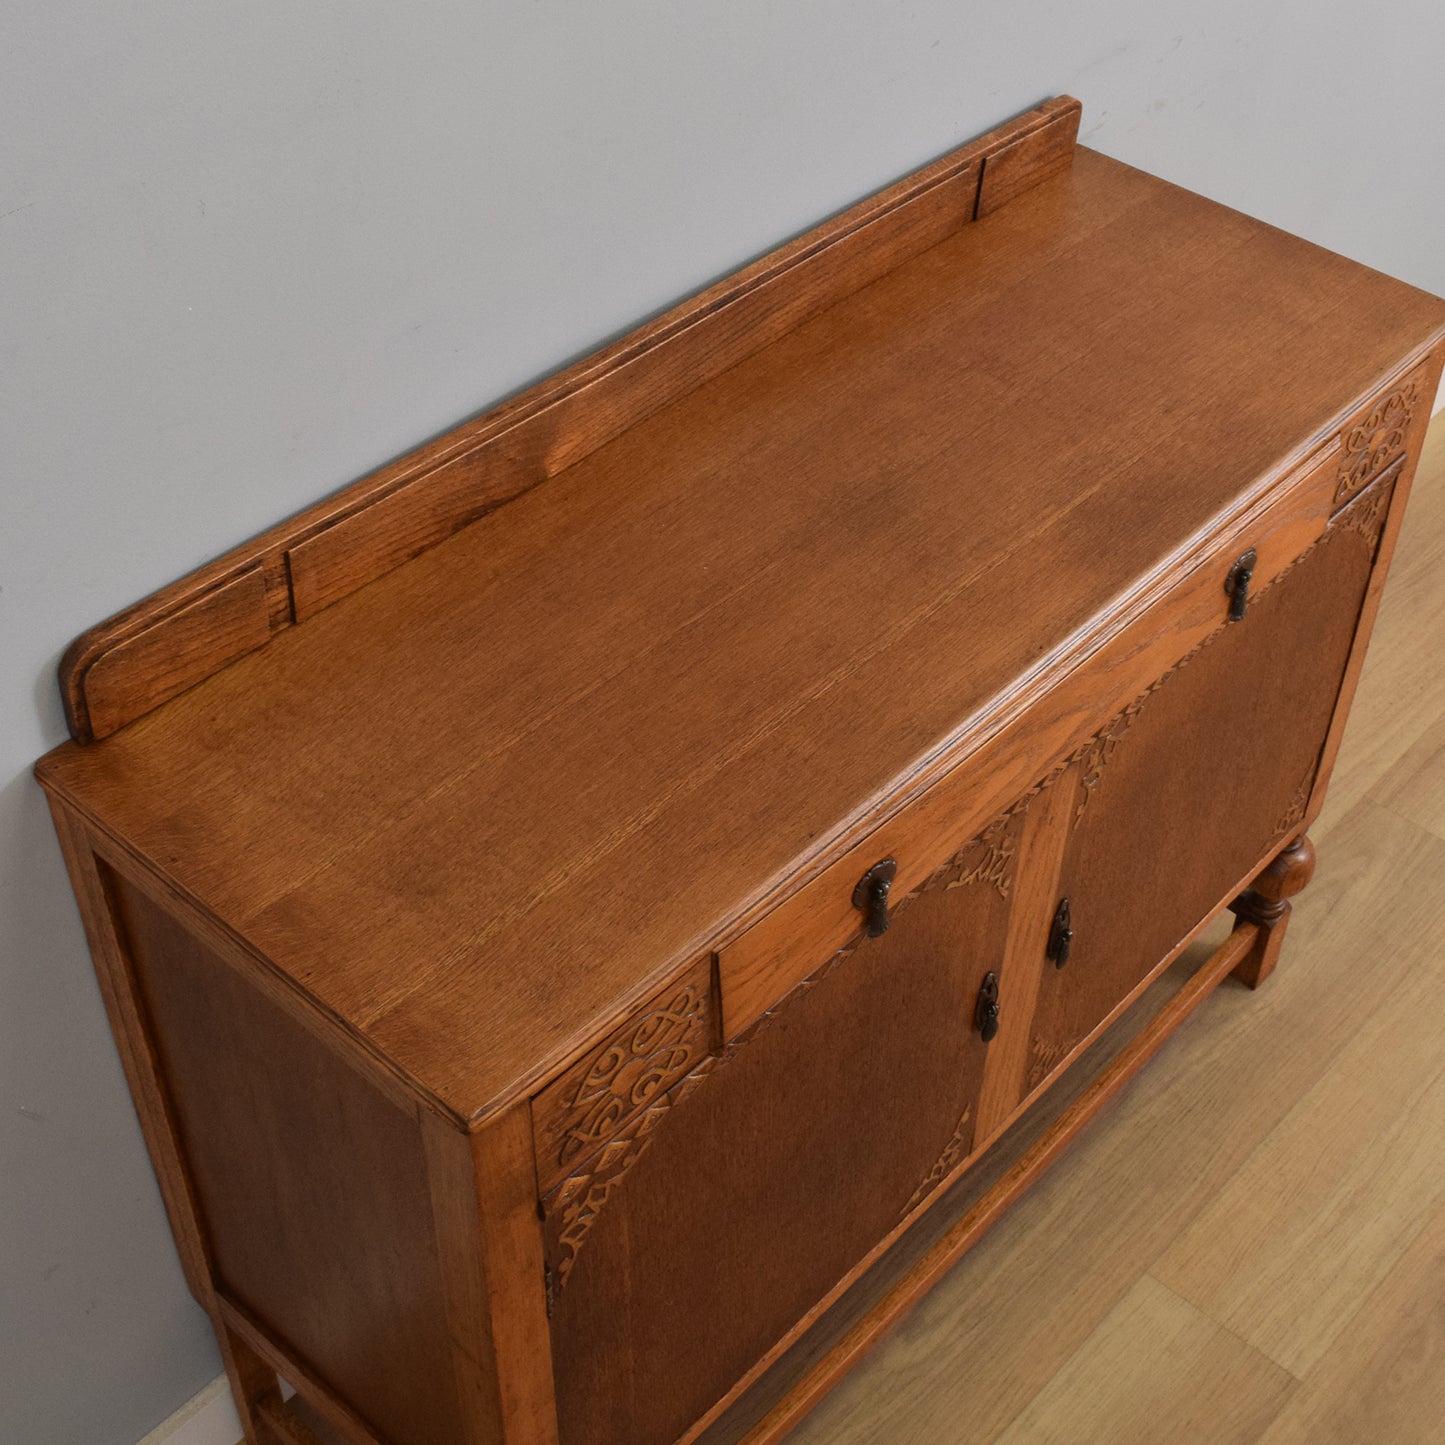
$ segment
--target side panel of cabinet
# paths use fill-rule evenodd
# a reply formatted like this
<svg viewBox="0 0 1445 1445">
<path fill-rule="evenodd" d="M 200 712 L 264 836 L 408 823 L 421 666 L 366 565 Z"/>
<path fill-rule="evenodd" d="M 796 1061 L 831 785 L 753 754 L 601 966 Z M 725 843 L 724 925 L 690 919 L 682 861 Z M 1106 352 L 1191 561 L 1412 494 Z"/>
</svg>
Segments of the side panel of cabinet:
<svg viewBox="0 0 1445 1445">
<path fill-rule="evenodd" d="M 461 1392 L 448 1336 L 449 1281 L 444 1279 L 428 1177 L 427 1143 L 415 1110 L 392 1100 L 237 974 L 152 901 L 114 873 L 107 885 L 170 1100 L 183 1157 L 203 1221 L 214 1283 L 386 1439 L 440 1445 L 475 1439 L 476 1405 Z"/>
<path fill-rule="evenodd" d="M 673 1440 L 721 1398 L 970 1152 L 987 1048 L 973 1026 L 980 983 L 1002 958 L 1022 815 L 1014 814 L 961 852 L 895 911 L 889 931 L 843 950 L 718 1054 L 713 1055 L 551 1193 L 545 1204 L 560 1431 L 564 1445 L 660 1445 Z"/>
<path fill-rule="evenodd" d="M 1221 893 L 1250 874 L 1303 820 L 1348 659 L 1389 499 L 1388 483 L 1357 498 L 1335 518 L 1325 536 L 1263 593 L 1251 599 L 1244 619 L 1225 625 L 1103 729 L 1085 756 L 1057 893 L 1069 900 L 1074 940 L 1066 967 L 1044 969 L 1026 1069 L 1025 1093 L 1038 1086 L 1152 969 L 1219 904 Z"/>
</svg>

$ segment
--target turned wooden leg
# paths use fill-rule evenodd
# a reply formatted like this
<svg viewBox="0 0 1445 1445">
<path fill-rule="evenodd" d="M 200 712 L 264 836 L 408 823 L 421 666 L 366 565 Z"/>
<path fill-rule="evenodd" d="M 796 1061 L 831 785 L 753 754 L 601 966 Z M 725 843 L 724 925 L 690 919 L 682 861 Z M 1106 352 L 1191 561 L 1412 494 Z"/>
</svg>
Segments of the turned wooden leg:
<svg viewBox="0 0 1445 1445">
<path fill-rule="evenodd" d="M 1315 870 L 1316 856 L 1313 844 L 1303 834 L 1277 855 L 1256 877 L 1249 888 L 1229 905 L 1239 921 L 1235 925 L 1254 924 L 1260 930 L 1255 944 L 1233 972 L 1233 976 L 1252 988 L 1257 988 L 1269 977 L 1277 963 L 1291 909 L 1289 899 L 1300 892 L 1310 881 Z"/>
</svg>

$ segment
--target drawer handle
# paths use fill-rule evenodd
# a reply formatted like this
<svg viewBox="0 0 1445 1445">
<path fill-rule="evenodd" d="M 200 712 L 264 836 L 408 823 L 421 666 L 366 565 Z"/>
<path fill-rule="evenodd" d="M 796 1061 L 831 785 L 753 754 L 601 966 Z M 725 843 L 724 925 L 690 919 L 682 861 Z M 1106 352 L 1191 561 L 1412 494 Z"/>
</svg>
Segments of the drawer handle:
<svg viewBox="0 0 1445 1445">
<path fill-rule="evenodd" d="M 1236 623 L 1245 617 L 1249 600 L 1248 593 L 1257 559 L 1257 551 L 1251 547 L 1235 561 L 1225 580 L 1225 591 L 1231 600 L 1227 620 Z"/>
<path fill-rule="evenodd" d="M 1059 903 L 1051 926 L 1046 949 L 1046 956 L 1054 962 L 1056 968 L 1061 969 L 1068 963 L 1074 934 L 1071 926 L 1070 901 L 1065 896 Z"/>
<path fill-rule="evenodd" d="M 999 1026 L 999 990 L 997 973 L 989 972 L 985 977 L 980 988 L 975 1013 L 974 1022 L 983 1042 L 988 1043 L 997 1035 Z"/>
<path fill-rule="evenodd" d="M 853 906 L 866 912 L 865 933 L 870 937 L 877 937 L 886 932 L 889 926 L 888 901 L 897 866 L 895 858 L 887 857 L 870 867 L 855 887 L 852 897 Z"/>
</svg>

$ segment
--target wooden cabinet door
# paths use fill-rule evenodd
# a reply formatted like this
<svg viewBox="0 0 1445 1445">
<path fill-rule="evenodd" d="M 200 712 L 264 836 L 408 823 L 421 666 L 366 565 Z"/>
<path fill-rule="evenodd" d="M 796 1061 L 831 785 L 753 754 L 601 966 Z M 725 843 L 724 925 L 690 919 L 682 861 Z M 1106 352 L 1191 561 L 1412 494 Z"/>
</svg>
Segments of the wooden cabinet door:
<svg viewBox="0 0 1445 1445">
<path fill-rule="evenodd" d="M 1336 516 L 1321 540 L 1249 603 L 1244 619 L 1226 623 L 1102 730 L 1085 756 L 1057 894 L 1068 899 L 1074 939 L 1064 968 L 1045 966 L 1032 1031 L 1024 1092 L 1035 1088 L 1202 922 L 1241 885 L 1302 820 L 1337 699 L 1389 499 L 1387 483 L 1359 497 Z"/>
<path fill-rule="evenodd" d="M 973 1024 L 980 984 L 1002 957 L 1021 814 L 968 845 L 908 900 L 895 901 L 890 929 L 838 953 L 721 1051 L 711 1055 L 551 1192 L 544 1203 L 559 1411 L 563 1445 L 660 1445 L 673 1440 L 719 1399 L 968 1155 L 987 1046 Z"/>
</svg>

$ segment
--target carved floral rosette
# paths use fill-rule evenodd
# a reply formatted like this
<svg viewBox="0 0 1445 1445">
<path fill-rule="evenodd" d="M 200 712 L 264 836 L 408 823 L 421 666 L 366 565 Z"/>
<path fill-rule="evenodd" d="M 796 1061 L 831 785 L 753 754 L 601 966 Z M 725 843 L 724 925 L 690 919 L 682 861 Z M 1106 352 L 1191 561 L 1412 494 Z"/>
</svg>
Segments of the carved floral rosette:
<svg viewBox="0 0 1445 1445">
<path fill-rule="evenodd" d="M 1338 504 L 1362 490 L 1405 451 L 1410 427 L 1422 395 L 1421 380 L 1416 376 L 1388 394 L 1342 436 L 1342 453 L 1334 500 Z"/>
<path fill-rule="evenodd" d="M 539 1160 L 546 1172 L 572 1169 L 609 1142 L 643 1110 L 675 1084 L 708 1053 L 709 1022 L 706 974 L 695 972 L 692 978 L 679 983 L 611 1036 L 560 1090 L 560 1107 L 549 1115 L 546 1127 L 550 1137 Z"/>
</svg>

